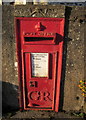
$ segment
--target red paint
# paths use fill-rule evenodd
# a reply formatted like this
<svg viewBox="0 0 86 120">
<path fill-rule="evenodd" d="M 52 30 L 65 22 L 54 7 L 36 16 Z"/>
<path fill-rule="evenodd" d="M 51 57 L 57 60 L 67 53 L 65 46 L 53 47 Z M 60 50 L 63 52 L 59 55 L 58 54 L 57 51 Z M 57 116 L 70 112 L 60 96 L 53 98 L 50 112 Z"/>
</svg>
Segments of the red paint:
<svg viewBox="0 0 86 120">
<path fill-rule="evenodd" d="M 20 107 L 25 110 L 53 110 L 57 112 L 58 112 L 59 103 L 60 89 L 61 74 L 62 68 L 62 50 L 63 46 L 64 28 L 64 19 L 62 18 L 29 18 L 17 17 L 15 18 L 16 28 L 16 39 L 17 47 L 18 67 L 18 74 L 20 93 Z M 32 69 L 31 64 L 32 66 L 31 57 L 31 53 L 48 53 L 48 76 L 46 77 L 32 77 Z"/>
</svg>

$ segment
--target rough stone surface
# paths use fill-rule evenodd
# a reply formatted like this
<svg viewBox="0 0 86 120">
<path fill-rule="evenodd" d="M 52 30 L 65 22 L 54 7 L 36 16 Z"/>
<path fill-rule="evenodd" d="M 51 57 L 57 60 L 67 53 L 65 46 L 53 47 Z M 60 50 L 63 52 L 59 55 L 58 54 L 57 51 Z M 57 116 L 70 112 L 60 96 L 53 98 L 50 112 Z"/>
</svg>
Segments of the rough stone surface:
<svg viewBox="0 0 86 120">
<path fill-rule="evenodd" d="M 9 106 L 14 107 L 18 107 L 18 100 L 17 96 L 18 90 L 17 92 L 18 85 L 18 81 L 16 56 L 15 52 L 16 50 L 15 46 L 14 27 L 14 16 L 18 16 L 18 17 L 22 16 L 29 17 L 65 17 L 65 33 L 64 44 L 63 63 L 63 67 L 61 85 L 60 105 L 60 110 L 65 110 L 67 111 L 74 110 L 81 111 L 79 110 L 85 111 L 85 109 L 83 109 L 84 105 L 84 97 L 81 95 L 82 93 L 78 86 L 80 80 L 84 80 L 84 34 L 85 20 L 86 14 L 85 10 L 86 10 L 84 7 L 74 6 L 70 7 L 66 7 L 62 5 L 53 5 L 45 6 L 47 5 L 41 6 L 35 6 L 31 5 L 19 6 L 7 5 L 9 6 L 3 5 L 3 103 L 7 104 Z"/>
<path fill-rule="evenodd" d="M 14 33 L 14 7 L 12 6 L 3 6 L 2 11 L 3 9 L 3 13 L 2 20 L 3 18 L 2 25 L 2 77 L 3 81 L 2 85 L 3 91 L 2 90 L 3 100 L 3 110 L 6 110 L 6 108 L 9 109 L 6 107 L 11 107 L 15 108 L 18 107 L 18 100 L 17 96 L 18 98 L 17 94 L 18 82 L 15 75 L 15 65 L 14 67 L 15 59 L 15 46 L 14 42 L 15 44 Z"/>
<path fill-rule="evenodd" d="M 84 103 L 84 97 L 81 95 L 82 93 L 79 88 L 78 85 L 80 80 L 84 80 L 84 42 L 85 38 L 84 40 L 85 32 L 84 34 L 85 22 L 85 17 L 86 13 L 85 12 L 85 8 L 83 7 L 79 7 L 76 6 L 72 7 L 68 7 L 67 10 L 68 8 L 70 12 L 69 21 L 66 20 L 66 26 L 67 24 L 67 23 L 69 24 L 68 27 L 67 31 L 66 30 L 65 28 L 65 32 L 67 32 L 68 30 L 68 35 L 65 33 L 65 39 L 67 43 L 66 60 L 65 75 L 64 92 L 64 100 L 63 109 L 68 110 L 79 110 L 83 109 Z M 68 12 L 67 11 L 66 15 L 66 19 L 67 19 L 68 15 L 67 16 Z"/>
<path fill-rule="evenodd" d="M 55 113 L 57 112 L 51 111 L 40 111 L 42 110 L 38 111 L 34 111 L 30 110 L 32 111 L 27 111 L 21 112 L 19 111 L 14 114 L 16 115 L 13 115 L 9 118 L 20 118 L 18 119 L 22 118 L 26 118 L 35 119 L 33 118 L 37 119 L 41 119 L 39 120 L 44 119 L 50 119 L 57 120 L 58 117 L 58 120 L 59 120 L 60 117 L 60 119 L 64 118 L 62 119 L 66 118 L 64 119 L 69 118 L 73 118 L 71 119 L 75 118 L 77 120 L 81 118 L 76 116 L 75 116 L 72 114 L 67 113 L 63 112 Z"/>
<path fill-rule="evenodd" d="M 65 10 L 64 12 L 65 6 L 57 5 L 58 6 L 52 5 L 48 5 L 44 6 L 40 5 L 37 6 L 37 5 L 32 6 L 32 5 L 28 7 L 28 5 L 24 6 L 15 6 L 15 11 L 14 15 L 17 16 L 32 17 L 64 17 L 64 14 Z"/>
</svg>

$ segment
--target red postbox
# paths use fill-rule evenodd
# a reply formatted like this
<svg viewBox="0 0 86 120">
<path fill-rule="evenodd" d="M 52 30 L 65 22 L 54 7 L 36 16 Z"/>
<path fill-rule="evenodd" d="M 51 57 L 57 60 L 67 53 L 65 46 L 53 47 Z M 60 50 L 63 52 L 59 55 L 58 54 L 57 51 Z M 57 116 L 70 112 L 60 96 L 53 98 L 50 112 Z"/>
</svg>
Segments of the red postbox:
<svg viewBox="0 0 86 120">
<path fill-rule="evenodd" d="M 59 106 L 60 86 L 61 77 L 62 65 L 62 50 L 63 46 L 64 26 L 64 18 L 32 18 L 16 17 L 16 40 L 17 46 L 18 66 L 18 75 L 19 79 L 20 97 L 20 108 L 26 110 L 53 110 L 58 111 Z"/>
</svg>

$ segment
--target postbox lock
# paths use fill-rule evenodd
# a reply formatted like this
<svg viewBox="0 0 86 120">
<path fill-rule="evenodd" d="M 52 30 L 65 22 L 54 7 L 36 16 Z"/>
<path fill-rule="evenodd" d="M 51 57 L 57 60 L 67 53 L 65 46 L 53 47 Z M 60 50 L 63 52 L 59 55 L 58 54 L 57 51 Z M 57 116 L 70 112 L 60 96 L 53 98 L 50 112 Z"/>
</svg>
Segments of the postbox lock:
<svg viewBox="0 0 86 120">
<path fill-rule="evenodd" d="M 35 24 L 35 29 L 38 31 L 42 31 L 47 28 L 41 24 L 43 23 L 39 22 L 38 22 L 36 26 Z"/>
</svg>

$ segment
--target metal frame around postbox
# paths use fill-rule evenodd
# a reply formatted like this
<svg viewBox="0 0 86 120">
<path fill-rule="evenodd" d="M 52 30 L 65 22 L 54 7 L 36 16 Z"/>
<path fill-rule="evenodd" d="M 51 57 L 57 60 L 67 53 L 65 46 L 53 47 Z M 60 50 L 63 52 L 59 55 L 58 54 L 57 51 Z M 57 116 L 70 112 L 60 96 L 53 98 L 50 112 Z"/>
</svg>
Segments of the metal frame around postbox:
<svg viewBox="0 0 86 120">
<path fill-rule="evenodd" d="M 25 99 L 26 97 L 25 97 L 25 92 L 27 91 L 25 90 L 25 76 L 24 76 L 24 73 L 25 71 L 24 71 L 24 51 L 23 51 L 23 48 L 21 47 L 22 46 L 21 44 L 27 44 L 27 43 L 24 43 L 24 39 L 23 38 L 27 35 L 21 35 L 20 30 L 21 29 L 20 22 L 21 20 L 28 20 L 28 19 L 39 19 L 39 20 L 46 19 L 49 20 L 50 19 L 51 20 L 52 19 L 52 20 L 57 20 L 57 21 L 60 21 L 60 34 L 62 37 L 61 41 L 59 41 L 59 45 L 58 45 L 58 52 L 56 52 L 55 57 L 56 59 L 55 59 L 55 69 L 54 69 L 54 75 L 55 75 L 55 83 L 54 84 L 55 86 L 54 86 L 54 99 L 53 99 L 53 106 L 52 109 L 47 109 L 47 110 L 55 110 L 56 112 L 58 112 L 58 108 L 59 108 L 59 99 L 60 99 L 60 81 L 61 81 L 61 71 L 62 71 L 62 51 L 63 51 L 63 37 L 64 37 L 64 18 L 24 18 L 24 17 L 15 17 L 15 31 L 16 31 L 15 37 L 16 36 L 16 42 L 17 44 L 16 44 L 16 49 L 17 49 L 17 60 L 18 60 L 18 80 L 19 80 L 19 96 L 21 97 L 19 98 L 20 110 L 24 109 L 24 110 L 42 110 L 40 108 L 37 109 L 37 108 L 27 108 L 27 106 L 26 106 L 26 99 Z M 23 43 L 21 43 L 21 39 L 23 39 Z M 50 57 L 48 52 L 48 60 L 49 60 L 49 57 Z M 49 77 L 49 70 L 48 70 L 48 77 Z M 34 43 L 31 43 L 27 45 L 30 45 Z M 55 42 L 52 43 L 54 46 Z M 54 36 L 54 40 L 56 36 Z M 48 67 L 49 67 L 49 63 L 48 63 Z M 46 108 L 44 109 L 43 110 L 46 110 Z M 21 36 L 23 37 L 23 38 L 21 38 Z M 58 59 L 57 59 L 57 56 L 58 56 Z M 57 63 L 59 63 L 57 64 Z M 35 37 L 36 37 L 36 36 Z M 39 44 L 40 44 L 40 43 Z M 49 44 L 49 43 L 48 43 Z M 35 44 L 36 45 L 36 44 Z M 45 52 L 44 52 L 45 53 Z M 31 56 L 31 55 L 30 55 Z M 30 61 L 31 61 L 31 60 Z M 31 68 L 30 68 L 31 69 Z M 58 76 L 57 75 L 58 75 Z"/>
</svg>

